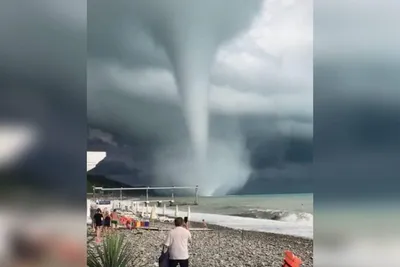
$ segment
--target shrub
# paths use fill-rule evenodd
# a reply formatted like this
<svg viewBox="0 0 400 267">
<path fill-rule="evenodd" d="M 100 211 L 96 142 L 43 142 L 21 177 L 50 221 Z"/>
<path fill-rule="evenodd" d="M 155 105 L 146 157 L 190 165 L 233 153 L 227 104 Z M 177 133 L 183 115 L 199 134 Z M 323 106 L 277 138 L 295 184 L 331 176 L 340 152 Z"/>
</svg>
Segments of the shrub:
<svg viewBox="0 0 400 267">
<path fill-rule="evenodd" d="M 125 240 L 125 236 L 121 234 L 111 234 L 103 237 L 103 241 L 99 244 L 91 245 L 88 244 L 87 253 L 87 267 L 126 267 L 131 265 L 132 259 L 132 255 L 130 249 L 131 248 L 130 243 Z"/>
</svg>

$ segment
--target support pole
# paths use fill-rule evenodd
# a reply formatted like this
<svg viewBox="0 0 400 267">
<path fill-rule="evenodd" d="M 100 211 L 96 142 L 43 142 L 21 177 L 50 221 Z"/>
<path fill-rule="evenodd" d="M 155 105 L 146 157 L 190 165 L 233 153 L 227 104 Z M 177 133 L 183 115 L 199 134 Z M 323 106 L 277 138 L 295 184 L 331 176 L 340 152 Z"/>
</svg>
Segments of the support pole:
<svg viewBox="0 0 400 267">
<path fill-rule="evenodd" d="M 198 185 L 196 185 L 195 192 L 195 205 L 198 205 Z"/>
<path fill-rule="evenodd" d="M 147 187 L 146 190 L 146 201 L 150 200 L 149 199 L 149 194 L 148 196 L 149 192 L 149 187 Z"/>
<path fill-rule="evenodd" d="M 122 188 L 121 186 L 120 193 L 120 199 L 122 202 Z"/>
</svg>

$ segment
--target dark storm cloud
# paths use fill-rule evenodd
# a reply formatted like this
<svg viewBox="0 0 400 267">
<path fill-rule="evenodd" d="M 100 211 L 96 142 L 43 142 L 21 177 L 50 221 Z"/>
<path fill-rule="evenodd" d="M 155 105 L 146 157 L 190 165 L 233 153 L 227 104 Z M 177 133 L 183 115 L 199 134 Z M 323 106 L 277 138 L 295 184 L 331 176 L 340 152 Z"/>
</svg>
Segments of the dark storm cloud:
<svg viewBox="0 0 400 267">
<path fill-rule="evenodd" d="M 164 51 L 155 45 L 154 41 L 147 35 L 133 14 L 133 6 L 122 1 L 112 4 L 107 1 L 101 1 L 89 0 L 87 4 L 87 20 L 88 30 L 87 34 L 88 46 L 88 61 L 93 59 L 111 62 L 116 62 L 130 68 L 160 67 L 169 68 L 170 66 Z"/>
<path fill-rule="evenodd" d="M 266 3 L 259 17 L 251 30 L 236 41 L 227 44 L 220 49 L 212 75 L 210 134 L 212 138 L 228 140 L 234 131 L 244 136 L 246 149 L 250 154 L 249 163 L 253 169 L 250 182 L 254 185 L 254 181 L 263 180 L 265 184 L 270 180 L 277 180 L 273 191 L 278 192 L 288 184 L 283 179 L 293 179 L 294 184 L 309 183 L 309 173 L 303 170 L 310 166 L 312 159 L 312 74 L 312 49 L 308 40 L 310 23 L 307 24 L 310 5 L 308 1 L 303 5 L 297 4 L 289 11 L 293 16 L 285 16 L 285 8 L 278 3 Z M 111 147 L 107 147 L 114 155 L 107 158 L 108 162 L 123 161 L 128 165 L 135 165 L 135 162 L 151 162 L 143 165 L 142 174 L 153 175 L 154 169 L 153 154 L 161 146 L 187 142 L 188 133 L 177 97 L 176 88 L 169 61 L 164 50 L 156 44 L 140 20 L 134 16 L 133 5 L 126 2 L 88 1 L 88 114 L 90 126 L 112 134 L 118 146 L 125 145 L 125 150 L 118 159 L 116 151 Z M 270 10 L 274 11 L 276 20 L 271 26 L 267 23 Z M 286 31 L 291 40 L 280 40 L 282 36 L 272 35 Z M 283 71 L 276 68 L 283 62 L 290 65 Z M 139 148 L 150 152 L 137 155 L 134 151 Z M 101 170 L 108 175 L 113 175 L 104 165 Z M 307 19 L 296 22 L 301 13 Z M 280 55 L 279 49 L 288 51 L 284 56 Z M 133 177 L 127 177 L 127 182 L 132 181 Z M 304 32 L 303 36 L 297 32 Z M 274 174 L 278 170 L 280 175 Z"/>
<path fill-rule="evenodd" d="M 363 58 L 357 57 L 342 60 L 333 65 L 317 65 L 315 81 L 314 155 L 314 175 L 319 179 L 314 181 L 321 193 L 325 193 L 326 198 L 334 192 L 338 192 L 349 197 L 360 195 L 383 195 L 396 192 L 399 184 L 398 174 L 400 141 L 400 108 L 397 88 L 400 81 L 397 74 L 400 66 L 396 63 L 386 59 L 378 61 L 371 61 L 366 54 Z M 353 88 L 353 90 L 345 91 L 341 91 L 340 88 Z M 363 65 L 357 64 L 359 60 L 363 61 Z M 354 79 L 353 75 L 357 75 L 358 79 Z M 379 186 L 374 185 L 379 181 Z"/>
<path fill-rule="evenodd" d="M 81 184 L 81 177 L 85 168 L 85 154 L 81 153 L 86 143 L 86 70 L 86 27 L 85 23 L 86 11 L 86 6 L 84 2 L 75 0 L 66 2 L 62 1 L 40 0 L 36 1 L 3 1 L 0 5 L 0 55 L 1 119 L 3 124 L 11 123 L 27 125 L 38 130 L 39 136 L 39 142 L 34 150 L 22 161 L 17 166 L 20 173 L 21 183 L 50 187 L 57 191 L 65 190 L 72 194 L 83 195 L 83 191 L 67 189 L 78 188 L 76 184 Z M 28 182 L 25 177 L 32 177 Z"/>
<path fill-rule="evenodd" d="M 398 195 L 396 191 L 399 186 L 399 176 L 400 122 L 399 118 L 400 110 L 399 69 L 399 38 L 395 35 L 393 26 L 398 24 L 398 2 L 392 1 L 390 5 L 386 2 L 364 1 L 361 6 L 357 3 L 346 3 L 347 8 L 343 9 L 343 1 L 332 1 L 328 3 L 319 2 L 315 18 L 314 41 L 315 60 L 314 81 L 314 170 L 316 194 L 315 198 L 322 202 L 326 198 L 340 197 L 340 199 L 367 197 L 387 197 Z M 356 20 L 353 11 L 358 10 Z M 337 20 L 337 14 L 342 18 Z"/>
</svg>

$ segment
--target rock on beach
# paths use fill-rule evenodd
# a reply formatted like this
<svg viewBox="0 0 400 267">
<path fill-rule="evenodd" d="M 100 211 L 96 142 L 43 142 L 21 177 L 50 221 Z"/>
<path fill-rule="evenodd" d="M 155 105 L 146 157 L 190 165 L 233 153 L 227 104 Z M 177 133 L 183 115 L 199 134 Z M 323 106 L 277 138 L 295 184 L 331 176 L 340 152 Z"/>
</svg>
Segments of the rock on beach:
<svg viewBox="0 0 400 267">
<path fill-rule="evenodd" d="M 283 260 L 283 254 L 285 250 L 290 250 L 296 255 L 302 259 L 304 267 L 313 266 L 312 260 L 313 252 L 313 242 L 311 239 L 261 232 L 236 230 L 214 225 L 207 225 L 213 231 L 192 231 L 192 242 L 189 247 L 190 259 L 190 266 L 195 267 L 205 267 L 203 266 L 216 267 L 243 267 L 250 266 L 255 267 L 260 266 L 281 267 Z M 125 234 L 132 248 L 132 254 L 135 259 L 131 266 L 140 267 L 158 266 L 158 260 L 161 250 L 161 245 L 165 239 L 169 230 L 173 227 L 171 223 L 153 223 L 153 226 L 159 227 L 163 231 L 135 230 L 118 230 L 122 233 Z M 192 223 L 190 227 L 201 227 L 200 224 Z"/>
</svg>

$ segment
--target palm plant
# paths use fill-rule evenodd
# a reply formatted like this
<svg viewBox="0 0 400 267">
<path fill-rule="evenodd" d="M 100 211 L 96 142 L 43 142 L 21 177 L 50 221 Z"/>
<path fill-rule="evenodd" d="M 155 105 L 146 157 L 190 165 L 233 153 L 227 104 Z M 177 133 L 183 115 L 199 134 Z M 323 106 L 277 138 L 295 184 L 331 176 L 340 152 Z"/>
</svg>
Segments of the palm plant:
<svg viewBox="0 0 400 267">
<path fill-rule="evenodd" d="M 125 240 L 125 235 L 119 234 L 105 235 L 101 244 L 88 246 L 87 259 L 87 267 L 128 267 L 132 260 L 130 248 L 131 248 L 130 243 Z"/>
</svg>

